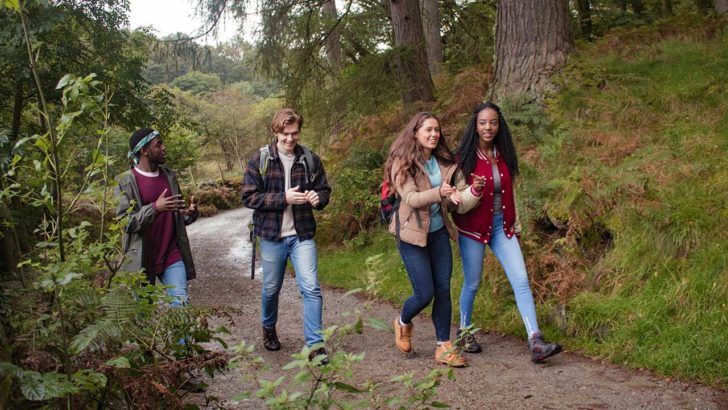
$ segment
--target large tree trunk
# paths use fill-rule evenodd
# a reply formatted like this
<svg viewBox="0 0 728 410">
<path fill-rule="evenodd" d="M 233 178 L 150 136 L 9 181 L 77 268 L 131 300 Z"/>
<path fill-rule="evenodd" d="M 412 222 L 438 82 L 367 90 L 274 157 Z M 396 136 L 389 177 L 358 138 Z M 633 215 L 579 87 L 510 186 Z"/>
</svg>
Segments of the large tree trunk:
<svg viewBox="0 0 728 410">
<path fill-rule="evenodd" d="M 433 101 L 433 85 L 429 71 L 419 6 L 419 0 L 391 0 L 390 7 L 395 44 L 399 49 L 399 55 L 397 61 L 397 70 L 402 89 L 401 93 L 403 102 L 407 105 L 417 101 Z"/>
<path fill-rule="evenodd" d="M 15 272 L 20 259 L 21 252 L 16 221 L 11 212 L 12 208 L 18 209 L 22 206 L 16 198 L 12 198 L 11 203 L 0 199 L 0 272 L 4 269 L 10 272 Z M 24 97 L 23 77 L 20 73 L 16 81 L 10 137 L 7 156 L 11 154 L 11 150 L 15 143 L 19 139 L 21 124 L 23 107 L 25 102 Z M 0 176 L 0 190 L 5 189 L 5 181 L 3 176 Z M 7 184 L 12 184 L 12 180 Z"/>
<path fill-rule="evenodd" d="M 423 28 L 426 44 L 426 50 L 429 70 L 432 76 L 441 72 L 444 59 L 443 52 L 443 46 L 440 33 L 441 28 L 439 2 L 435 0 L 421 0 L 423 23 Z"/>
<path fill-rule="evenodd" d="M 585 37 L 590 38 L 592 34 L 592 20 L 591 7 L 590 0 L 577 0 L 579 18 L 581 34 Z"/>
<path fill-rule="evenodd" d="M 717 13 L 722 14 L 728 14 L 728 0 L 714 0 L 714 6 Z"/>
<path fill-rule="evenodd" d="M 547 89 L 549 77 L 563 66 L 572 47 L 570 32 L 569 12 L 566 0 L 500 0 L 497 11 L 496 52 L 494 83 L 491 89 L 491 97 L 498 98 L 528 94 L 539 99 Z"/>
<path fill-rule="evenodd" d="M 340 32 L 338 27 L 333 26 L 326 40 L 326 48 L 327 56 L 331 64 L 332 68 L 337 69 L 341 67 L 342 59 L 342 52 L 340 40 Z M 329 19 L 332 25 L 335 25 L 338 17 L 335 2 L 334 0 L 325 0 L 322 5 L 324 15 Z"/>
</svg>

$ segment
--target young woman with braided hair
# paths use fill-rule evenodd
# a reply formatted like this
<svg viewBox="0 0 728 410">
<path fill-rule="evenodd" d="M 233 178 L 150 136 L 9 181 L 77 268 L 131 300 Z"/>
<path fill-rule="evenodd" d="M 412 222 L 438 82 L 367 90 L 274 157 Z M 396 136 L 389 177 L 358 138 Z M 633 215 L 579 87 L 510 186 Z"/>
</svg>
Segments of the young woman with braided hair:
<svg viewBox="0 0 728 410">
<path fill-rule="evenodd" d="M 472 185 L 473 194 L 480 199 L 479 204 L 466 213 L 453 213 L 453 219 L 458 231 L 458 242 L 463 265 L 464 281 L 460 297 L 460 333 L 471 324 L 473 306 L 482 273 L 485 248 L 487 244 L 503 268 L 513 289 L 517 305 L 527 332 L 532 361 L 539 362 L 560 352 L 560 344 L 545 342 L 537 324 L 535 306 L 519 242 L 521 229 L 517 214 L 513 180 L 518 174 L 518 161 L 510 130 L 498 106 L 490 101 L 476 105 L 457 151 L 456 156 L 459 169 Z M 471 334 L 466 333 L 458 342 L 465 351 L 471 353 L 481 352 L 482 348 Z"/>
</svg>

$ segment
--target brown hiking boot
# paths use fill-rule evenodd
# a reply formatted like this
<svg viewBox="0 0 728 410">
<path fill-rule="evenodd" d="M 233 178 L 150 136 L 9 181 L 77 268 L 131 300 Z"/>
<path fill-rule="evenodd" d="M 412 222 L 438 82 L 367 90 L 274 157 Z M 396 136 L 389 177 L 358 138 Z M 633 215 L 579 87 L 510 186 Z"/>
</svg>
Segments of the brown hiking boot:
<svg viewBox="0 0 728 410">
<path fill-rule="evenodd" d="M 411 341 L 411 337 L 413 329 L 413 324 L 399 325 L 399 318 L 395 318 L 393 322 L 393 326 L 395 335 L 395 344 L 400 351 L 404 353 L 408 353 L 412 351 Z"/>
<path fill-rule="evenodd" d="M 445 364 L 451 367 L 465 367 L 467 364 L 465 359 L 461 356 L 458 348 L 454 346 L 450 341 L 448 341 L 438 346 L 435 352 L 435 361 L 441 364 Z"/>
</svg>

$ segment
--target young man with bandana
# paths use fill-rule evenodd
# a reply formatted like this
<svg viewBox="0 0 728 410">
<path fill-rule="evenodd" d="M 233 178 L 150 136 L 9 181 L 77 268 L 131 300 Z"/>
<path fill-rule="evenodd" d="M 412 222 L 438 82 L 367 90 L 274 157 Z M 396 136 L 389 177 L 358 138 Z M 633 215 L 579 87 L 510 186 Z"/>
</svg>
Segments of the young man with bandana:
<svg viewBox="0 0 728 410">
<path fill-rule="evenodd" d="M 154 283 L 158 277 L 164 285 L 172 286 L 166 291 L 173 299 L 172 306 L 176 307 L 188 304 L 187 281 L 195 277 L 195 269 L 185 226 L 197 220 L 198 212 L 193 196 L 189 206 L 185 205 L 175 173 L 164 166 L 166 155 L 166 149 L 160 133 L 150 128 L 142 128 L 132 134 L 129 141 L 130 147 L 128 157 L 134 161 L 134 166 L 119 176 L 116 195 L 119 200 L 116 214 L 118 219 L 126 217 L 129 219 L 123 229 L 123 245 L 124 263 L 121 270 L 131 272 L 139 271 L 143 268 L 150 283 Z"/>
<path fill-rule="evenodd" d="M 309 360 L 319 356 L 321 364 L 328 364 L 327 354 L 322 345 L 322 295 L 317 276 L 317 252 L 314 238 L 316 227 L 313 210 L 323 210 L 328 203 L 331 191 L 320 158 L 299 143 L 303 117 L 287 107 L 278 111 L 273 117 L 271 125 L 273 136 L 272 143 L 256 152 L 248 163 L 245 171 L 242 192 L 242 200 L 246 207 L 253 209 L 254 233 L 259 238 L 263 272 L 261 313 L 264 347 L 273 352 L 282 348 L 275 328 L 278 316 L 278 300 L 286 265 L 289 257 L 296 272 L 296 279 L 303 301 L 303 327 L 306 345 L 311 349 Z"/>
</svg>

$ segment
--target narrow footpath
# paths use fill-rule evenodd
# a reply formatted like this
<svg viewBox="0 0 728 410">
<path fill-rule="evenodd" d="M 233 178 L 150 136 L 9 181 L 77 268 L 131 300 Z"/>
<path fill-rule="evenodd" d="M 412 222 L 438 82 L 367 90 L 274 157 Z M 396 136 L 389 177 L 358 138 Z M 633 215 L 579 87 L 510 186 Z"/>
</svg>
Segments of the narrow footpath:
<svg viewBox="0 0 728 410">
<path fill-rule="evenodd" d="M 467 356 L 469 367 L 455 370 L 455 380 L 442 382 L 437 399 L 456 409 L 581 409 L 728 409 L 728 394 L 698 384 L 670 381 L 647 372 L 627 370 L 567 353 L 560 354 L 545 364 L 532 364 L 524 340 L 490 333 L 480 334 L 478 339 L 484 343 L 485 353 Z M 190 282 L 191 302 L 198 305 L 228 305 L 240 310 L 227 338 L 231 346 L 244 340 L 255 345 L 255 352 L 264 358 L 270 369 L 263 377 L 272 381 L 285 374 L 290 379 L 295 371 L 281 369 L 303 345 L 302 316 L 302 301 L 293 277 L 287 274 L 280 297 L 279 323 L 277 327 L 283 348 L 276 353 L 263 349 L 260 321 L 260 268 L 254 281 L 250 279 L 250 250 L 247 223 L 252 211 L 241 208 L 224 212 L 209 218 L 202 218 L 188 227 L 198 276 Z M 415 370 L 419 378 L 438 366 L 434 361 L 434 330 L 429 317 L 419 317 L 414 320 L 413 355 L 402 355 L 395 349 L 392 334 L 365 326 L 363 334 L 348 335 L 344 341 L 344 350 L 353 353 L 366 352 L 365 360 L 354 368 L 354 384 L 370 380 L 386 383 L 394 376 Z M 210 380 L 208 393 L 221 401 L 214 405 L 232 409 L 258 409 L 266 407 L 263 402 L 255 398 L 238 401 L 231 400 L 239 392 L 256 390 L 256 381 L 244 380 L 244 372 L 234 370 Z M 345 314 L 363 306 L 363 298 L 324 286 L 324 327 L 352 323 L 352 318 Z M 397 307 L 384 302 L 372 304 L 364 316 L 378 318 L 388 323 L 397 315 Z"/>
</svg>

